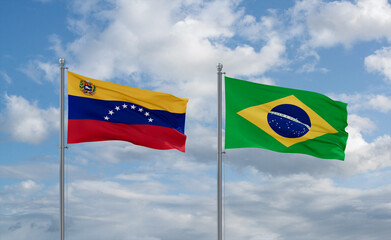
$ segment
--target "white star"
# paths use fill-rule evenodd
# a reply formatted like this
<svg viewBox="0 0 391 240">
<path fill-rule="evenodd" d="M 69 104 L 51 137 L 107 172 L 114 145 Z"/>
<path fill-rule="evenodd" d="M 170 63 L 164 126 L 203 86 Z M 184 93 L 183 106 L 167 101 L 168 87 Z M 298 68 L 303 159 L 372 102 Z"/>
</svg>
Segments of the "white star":
<svg viewBox="0 0 391 240">
<path fill-rule="evenodd" d="M 121 107 L 117 106 L 114 108 L 118 111 L 121 109 L 119 108 Z"/>
<path fill-rule="evenodd" d="M 144 110 L 141 108 L 140 107 L 138 111 L 141 112 Z"/>
<path fill-rule="evenodd" d="M 115 113 L 111 110 L 110 109 L 108 114 L 113 115 Z"/>
<path fill-rule="evenodd" d="M 146 113 L 143 115 L 148 116 L 150 115 L 149 112 L 144 112 Z"/>
<path fill-rule="evenodd" d="M 107 116 L 104 117 L 105 120 L 109 120 L 109 117 Z"/>
<path fill-rule="evenodd" d="M 127 108 L 128 105 L 124 104 L 122 106 L 124 109 Z"/>
<path fill-rule="evenodd" d="M 153 122 L 153 119 L 151 118 L 148 119 L 149 122 Z"/>
<path fill-rule="evenodd" d="M 136 107 L 137 106 L 133 105 L 132 104 L 131 109 L 135 109 Z"/>
</svg>

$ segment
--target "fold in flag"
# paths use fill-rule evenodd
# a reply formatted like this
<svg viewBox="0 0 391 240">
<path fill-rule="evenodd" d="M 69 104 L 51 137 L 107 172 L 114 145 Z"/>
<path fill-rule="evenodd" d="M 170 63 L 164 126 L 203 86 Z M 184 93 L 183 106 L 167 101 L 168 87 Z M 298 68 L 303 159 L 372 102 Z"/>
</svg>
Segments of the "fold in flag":
<svg viewBox="0 0 391 240">
<path fill-rule="evenodd" d="M 114 140 L 128 141 L 134 144 L 156 149 L 176 149 L 185 153 L 185 146 L 186 136 L 184 133 L 186 108 L 188 99 L 176 97 L 169 94 L 135 88 L 89 78 L 68 71 L 68 144 L 75 143 Z"/>
<path fill-rule="evenodd" d="M 255 147 L 279 152 L 308 154 L 319 158 L 344 160 L 346 144 L 348 135 L 345 131 L 347 124 L 347 103 L 335 101 L 321 94 L 307 91 L 271 86 L 225 77 L 226 114 L 225 149 Z"/>
</svg>

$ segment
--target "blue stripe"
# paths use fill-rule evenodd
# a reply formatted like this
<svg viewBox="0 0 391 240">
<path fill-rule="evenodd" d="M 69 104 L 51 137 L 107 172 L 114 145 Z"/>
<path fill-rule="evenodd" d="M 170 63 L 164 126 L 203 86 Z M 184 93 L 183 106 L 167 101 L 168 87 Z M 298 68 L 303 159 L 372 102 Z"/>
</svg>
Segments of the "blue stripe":
<svg viewBox="0 0 391 240">
<path fill-rule="evenodd" d="M 173 113 L 161 110 L 152 110 L 139 105 L 128 102 L 116 101 L 110 101 L 87 98 L 70 95 L 68 95 L 68 119 L 88 119 L 104 121 L 116 123 L 135 124 L 143 124 L 161 126 L 175 129 L 184 134 L 185 120 L 185 114 Z"/>
</svg>

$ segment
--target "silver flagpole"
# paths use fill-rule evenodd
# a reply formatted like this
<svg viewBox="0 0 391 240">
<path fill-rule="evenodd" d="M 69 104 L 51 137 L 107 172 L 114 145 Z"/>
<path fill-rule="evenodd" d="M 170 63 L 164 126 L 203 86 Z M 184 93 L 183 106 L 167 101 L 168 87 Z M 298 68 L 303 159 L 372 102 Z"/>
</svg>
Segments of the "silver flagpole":
<svg viewBox="0 0 391 240">
<path fill-rule="evenodd" d="M 64 227 L 65 223 L 64 208 L 64 87 L 64 81 L 65 59 L 61 58 L 59 59 L 60 67 L 60 76 L 61 74 L 60 87 L 61 91 L 60 96 L 60 111 L 61 115 L 60 120 L 60 175 L 60 228 L 60 240 L 64 240 Z"/>
<path fill-rule="evenodd" d="M 223 64 L 219 63 L 217 65 L 217 70 L 218 92 L 218 163 L 217 182 L 218 188 L 217 186 L 218 198 L 218 212 L 218 240 L 222 240 L 222 73 Z"/>
</svg>

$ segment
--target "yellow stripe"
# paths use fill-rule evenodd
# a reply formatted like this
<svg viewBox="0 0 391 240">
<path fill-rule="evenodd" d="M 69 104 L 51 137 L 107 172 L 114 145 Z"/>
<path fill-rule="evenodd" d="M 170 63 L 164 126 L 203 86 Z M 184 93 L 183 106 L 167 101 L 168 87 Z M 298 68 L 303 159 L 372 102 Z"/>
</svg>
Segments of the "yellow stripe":
<svg viewBox="0 0 391 240">
<path fill-rule="evenodd" d="M 170 94 L 135 88 L 114 83 L 93 79 L 68 71 L 68 94 L 70 95 L 95 99 L 113 101 L 122 101 L 129 102 L 140 105 L 153 110 L 163 110 L 175 113 L 185 113 L 188 99 L 174 96 Z M 90 95 L 82 92 L 80 88 L 80 81 L 86 80 L 93 84 L 96 88 L 94 94 Z"/>
</svg>

